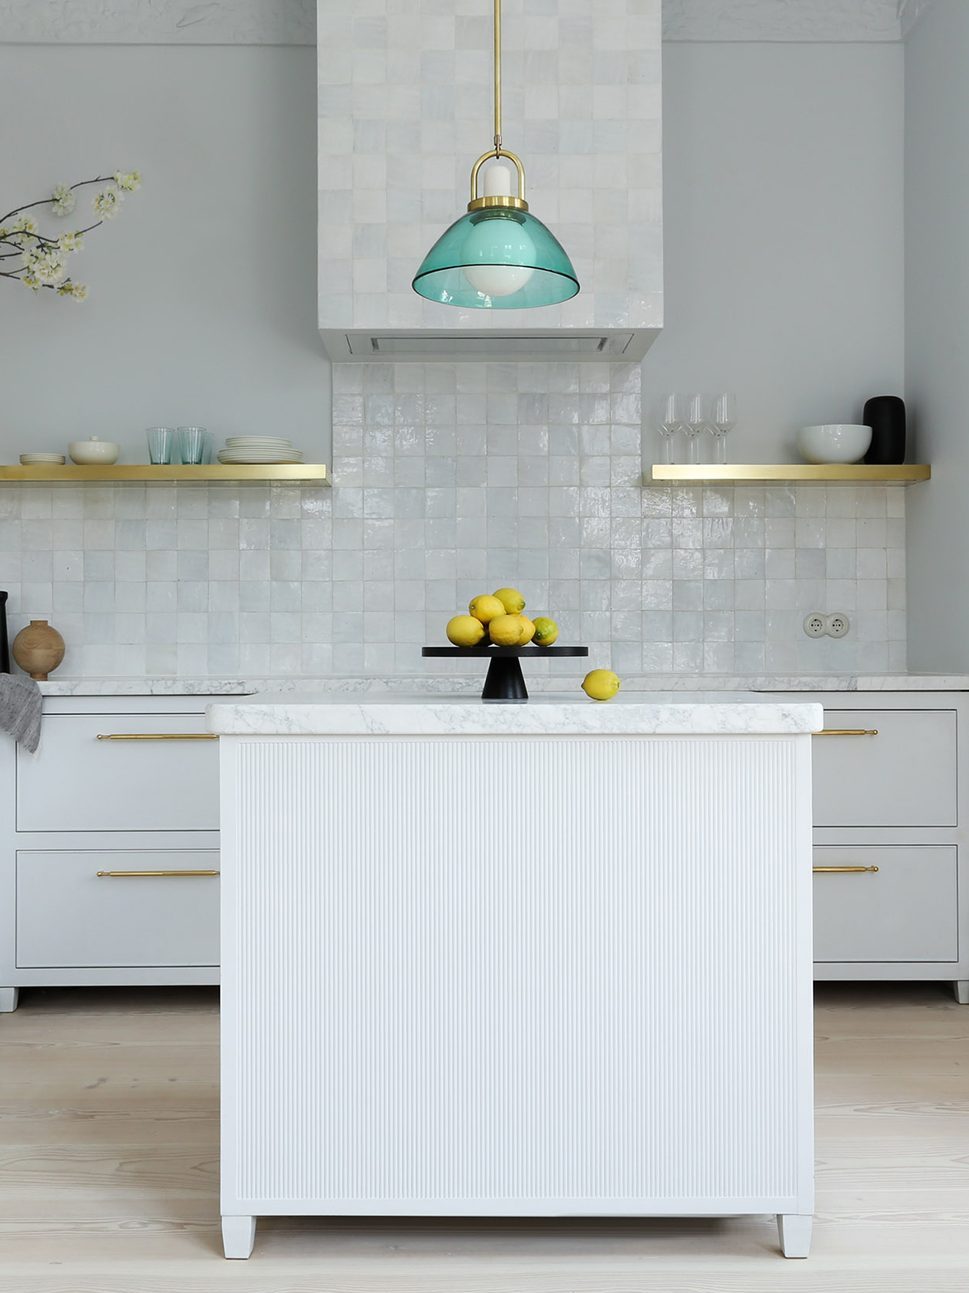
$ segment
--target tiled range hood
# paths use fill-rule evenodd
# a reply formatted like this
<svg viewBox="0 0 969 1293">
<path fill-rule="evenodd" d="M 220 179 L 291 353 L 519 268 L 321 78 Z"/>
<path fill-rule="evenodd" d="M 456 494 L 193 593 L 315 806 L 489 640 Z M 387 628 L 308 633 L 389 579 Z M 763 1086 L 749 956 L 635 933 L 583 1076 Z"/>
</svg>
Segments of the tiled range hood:
<svg viewBox="0 0 969 1293">
<path fill-rule="evenodd" d="M 485 0 L 318 0 L 319 218 L 319 326 L 327 352 L 335 360 L 531 359 L 626 360 L 641 358 L 663 324 L 661 120 L 661 0 L 504 0 L 504 139 L 526 162 L 530 208 L 559 238 L 576 267 L 583 290 L 566 304 L 523 311 L 464 310 L 424 300 L 411 290 L 411 279 L 428 248 L 465 209 L 470 164 L 489 144 L 491 115 L 491 4 Z"/>
</svg>

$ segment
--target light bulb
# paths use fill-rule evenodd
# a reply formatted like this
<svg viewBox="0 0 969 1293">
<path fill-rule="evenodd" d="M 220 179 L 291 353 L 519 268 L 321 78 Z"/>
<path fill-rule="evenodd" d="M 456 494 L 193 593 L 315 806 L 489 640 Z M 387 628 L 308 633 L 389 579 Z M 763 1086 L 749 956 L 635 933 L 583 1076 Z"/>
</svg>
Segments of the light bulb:
<svg viewBox="0 0 969 1293">
<path fill-rule="evenodd" d="M 535 247 L 531 236 L 517 220 L 504 217 L 492 217 L 481 220 L 473 227 L 464 243 L 465 275 L 473 287 L 484 296 L 505 297 L 520 291 L 531 279 L 535 269 L 527 263 L 535 260 Z"/>
</svg>

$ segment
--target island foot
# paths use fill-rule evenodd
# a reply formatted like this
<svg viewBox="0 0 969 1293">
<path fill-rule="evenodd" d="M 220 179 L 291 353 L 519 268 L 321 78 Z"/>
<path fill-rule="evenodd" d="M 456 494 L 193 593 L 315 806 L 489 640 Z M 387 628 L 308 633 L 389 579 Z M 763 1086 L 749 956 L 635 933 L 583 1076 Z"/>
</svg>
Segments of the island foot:
<svg viewBox="0 0 969 1293">
<path fill-rule="evenodd" d="M 953 988 L 956 1001 L 960 1004 L 969 1005 L 969 980 L 958 980 L 953 982 Z"/>
<path fill-rule="evenodd" d="M 19 989 L 12 987 L 0 988 L 0 1013 L 7 1013 L 15 1011 L 18 1005 Z"/>
<path fill-rule="evenodd" d="M 223 1215 L 221 1219 L 224 1254 L 226 1259 L 248 1259 L 253 1249 L 256 1226 L 256 1217 L 247 1215 Z"/>
<path fill-rule="evenodd" d="M 807 1258 L 809 1254 L 812 1234 L 813 1216 L 809 1214 L 778 1214 L 777 1219 L 779 1240 L 783 1255 L 787 1258 Z"/>
</svg>

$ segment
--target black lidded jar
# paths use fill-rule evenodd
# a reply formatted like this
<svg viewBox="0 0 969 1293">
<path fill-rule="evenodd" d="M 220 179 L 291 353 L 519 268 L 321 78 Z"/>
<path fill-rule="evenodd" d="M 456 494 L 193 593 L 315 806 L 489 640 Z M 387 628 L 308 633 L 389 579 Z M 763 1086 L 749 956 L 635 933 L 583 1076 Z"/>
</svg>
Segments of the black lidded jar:
<svg viewBox="0 0 969 1293">
<path fill-rule="evenodd" d="M 904 401 L 896 396 L 878 396 L 868 400 L 864 407 L 863 424 L 872 428 L 872 441 L 863 461 L 867 464 L 891 465 L 904 463 L 906 452 L 906 411 Z"/>
<path fill-rule="evenodd" d="M 10 662 L 6 615 L 6 603 L 9 594 L 5 591 L 0 591 L 0 673 L 10 673 Z"/>
</svg>

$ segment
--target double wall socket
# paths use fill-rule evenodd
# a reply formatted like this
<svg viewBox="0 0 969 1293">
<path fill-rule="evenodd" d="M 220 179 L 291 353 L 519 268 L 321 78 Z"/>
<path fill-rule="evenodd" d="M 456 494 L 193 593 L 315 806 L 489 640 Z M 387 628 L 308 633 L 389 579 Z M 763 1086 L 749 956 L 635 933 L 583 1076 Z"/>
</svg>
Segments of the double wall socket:
<svg viewBox="0 0 969 1293">
<path fill-rule="evenodd" d="M 850 621 L 844 613 L 835 613 L 827 615 L 819 613 L 811 613 L 804 619 L 803 626 L 806 635 L 813 638 L 820 638 L 824 636 L 835 638 L 842 638 L 847 635 L 850 629 Z"/>
</svg>

